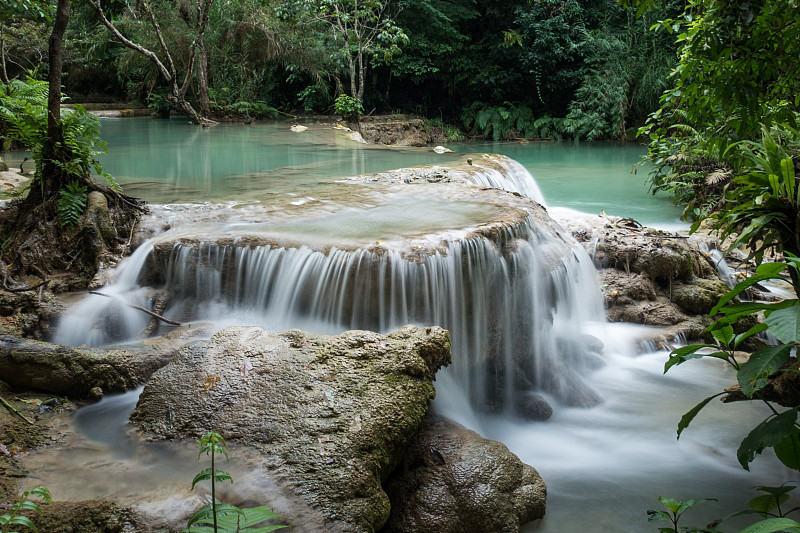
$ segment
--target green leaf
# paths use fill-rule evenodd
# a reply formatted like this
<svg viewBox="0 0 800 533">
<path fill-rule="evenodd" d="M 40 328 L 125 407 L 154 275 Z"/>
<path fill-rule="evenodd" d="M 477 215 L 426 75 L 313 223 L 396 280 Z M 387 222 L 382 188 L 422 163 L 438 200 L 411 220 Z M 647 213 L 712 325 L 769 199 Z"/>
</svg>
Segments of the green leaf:
<svg viewBox="0 0 800 533">
<path fill-rule="evenodd" d="M 787 518 L 770 518 L 751 525 L 741 530 L 740 533 L 774 533 L 778 532 L 795 533 L 800 533 L 800 523 Z"/>
<path fill-rule="evenodd" d="M 733 339 L 734 335 L 734 331 L 732 325 L 718 321 L 713 324 L 709 330 L 713 337 L 721 343 L 726 346 L 730 344 Z"/>
<path fill-rule="evenodd" d="M 763 421 L 746 436 L 741 443 L 737 451 L 737 457 L 740 463 L 745 470 L 749 470 L 749 463 L 753 461 L 756 454 L 761 453 L 766 447 L 773 447 L 778 444 L 795 431 L 795 422 L 797 418 L 797 408 L 793 408 L 777 415 L 778 416 L 772 416 Z"/>
<path fill-rule="evenodd" d="M 788 494 L 784 494 L 777 497 L 769 494 L 765 494 L 756 497 L 750 500 L 748 504 L 753 510 L 765 517 L 766 517 L 768 513 L 783 503 L 789 498 Z"/>
<path fill-rule="evenodd" d="M 745 332 L 735 336 L 733 344 L 733 348 L 738 348 L 741 343 L 742 342 L 752 336 L 762 332 L 767 329 L 767 325 L 763 323 L 759 323 L 754 326 Z"/>
<path fill-rule="evenodd" d="M 800 470 L 800 430 L 796 430 L 786 437 L 780 442 L 773 447 L 776 455 L 783 464 L 788 467 L 795 470 Z M 780 487 L 787 489 L 786 492 L 796 487 Z"/>
<path fill-rule="evenodd" d="M 798 300 L 790 300 L 796 304 L 789 307 L 771 311 L 766 317 L 764 321 L 768 326 L 769 332 L 782 342 L 787 343 L 800 342 L 800 305 Z"/>
<path fill-rule="evenodd" d="M 712 316 L 720 312 L 720 309 L 740 293 L 751 286 L 762 281 L 769 279 L 779 278 L 778 274 L 788 266 L 786 263 L 763 263 L 757 267 L 755 275 L 751 276 L 736 284 L 732 290 L 722 297 L 716 306 L 710 311 L 708 316 Z"/>
<path fill-rule="evenodd" d="M 747 362 L 743 363 L 740 367 L 737 373 L 737 380 L 743 392 L 748 398 L 752 398 L 755 392 L 766 386 L 768 377 L 778 371 L 781 367 L 790 357 L 793 345 L 787 344 L 782 345 L 763 347 L 752 354 Z"/>
<path fill-rule="evenodd" d="M 265 533 L 287 527 L 289 527 L 284 525 L 273 525 L 254 527 L 263 522 L 274 519 L 278 519 L 281 517 L 273 512 L 271 507 L 263 506 L 241 509 L 237 515 L 231 515 L 220 518 L 218 524 L 234 531 L 238 522 L 238 527 L 249 533 Z"/>
<path fill-rule="evenodd" d="M 658 510 L 652 509 L 648 509 L 647 512 L 648 518 L 648 522 L 655 522 L 667 520 L 671 520 L 671 516 L 665 511 Z"/>
<path fill-rule="evenodd" d="M 194 490 L 195 486 L 198 482 L 204 481 L 211 480 L 212 476 L 211 468 L 206 468 L 198 473 L 193 480 L 192 485 L 190 490 Z M 213 476 L 215 481 L 229 481 L 233 482 L 232 478 L 230 474 L 224 471 L 220 470 L 214 470 Z"/>
<path fill-rule="evenodd" d="M 704 357 L 712 357 L 728 360 L 728 355 L 723 352 L 715 352 L 711 354 L 696 353 L 700 350 L 706 348 L 719 348 L 715 345 L 709 344 L 696 344 L 682 347 L 672 351 L 668 360 L 665 364 L 664 373 L 665 373 L 672 367 L 683 363 L 691 359 L 698 359 Z"/>
<path fill-rule="evenodd" d="M 677 438 L 679 439 L 681 434 L 689 425 L 699 412 L 713 399 L 727 393 L 723 392 L 720 392 L 705 399 L 699 403 L 689 411 L 683 415 L 678 425 L 677 432 Z"/>
<path fill-rule="evenodd" d="M 25 527 L 31 530 L 35 533 L 38 533 L 38 530 L 35 525 L 30 518 L 23 516 L 18 515 L 10 518 L 6 523 L 6 525 L 20 525 Z"/>
</svg>

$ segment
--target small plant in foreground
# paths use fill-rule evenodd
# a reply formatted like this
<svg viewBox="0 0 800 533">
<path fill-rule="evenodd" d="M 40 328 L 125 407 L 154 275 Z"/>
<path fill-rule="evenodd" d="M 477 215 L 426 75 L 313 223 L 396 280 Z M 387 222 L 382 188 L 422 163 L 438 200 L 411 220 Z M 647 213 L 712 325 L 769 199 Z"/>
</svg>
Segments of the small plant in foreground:
<svg viewBox="0 0 800 533">
<path fill-rule="evenodd" d="M 20 501 L 12 505 L 6 514 L 0 515 L 0 533 L 19 533 L 14 529 L 16 525 L 37 532 L 38 530 L 30 518 L 19 514 L 22 511 L 28 511 L 40 513 L 41 509 L 38 503 L 30 499 L 31 496 L 35 496 L 41 499 L 42 503 L 49 504 L 53 501 L 48 489 L 43 486 L 38 486 L 23 492 Z"/>
<path fill-rule="evenodd" d="M 692 533 L 700 531 L 714 531 L 712 530 L 691 528 L 684 526 L 679 528 L 678 523 L 683 513 L 698 504 L 709 501 L 717 501 L 714 499 L 699 499 L 677 500 L 671 498 L 659 497 L 656 501 L 661 503 L 670 511 L 651 509 L 647 510 L 648 522 L 658 522 L 666 520 L 672 522 L 672 527 L 659 527 L 659 533 L 676 533 L 683 532 Z"/>
<path fill-rule="evenodd" d="M 181 533 L 266 533 L 280 529 L 290 527 L 283 525 L 273 525 L 257 526 L 265 521 L 281 517 L 272 512 L 272 508 L 264 506 L 242 509 L 235 506 L 218 503 L 216 499 L 216 482 L 233 481 L 229 473 L 215 468 L 215 456 L 219 454 L 224 455 L 228 460 L 227 446 L 223 438 L 217 433 L 212 431 L 208 433 L 198 441 L 199 452 L 198 461 L 204 452 L 211 457 L 211 466 L 198 473 L 194 478 L 192 484 L 192 491 L 197 483 L 204 481 L 211 481 L 211 503 L 202 507 L 190 518 L 186 529 Z"/>
</svg>

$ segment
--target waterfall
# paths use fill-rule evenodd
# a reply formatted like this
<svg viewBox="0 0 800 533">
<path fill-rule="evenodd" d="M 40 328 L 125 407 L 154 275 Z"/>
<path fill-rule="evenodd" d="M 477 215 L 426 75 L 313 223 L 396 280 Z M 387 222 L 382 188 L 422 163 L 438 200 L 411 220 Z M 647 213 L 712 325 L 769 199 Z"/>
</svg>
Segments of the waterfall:
<svg viewBox="0 0 800 533">
<path fill-rule="evenodd" d="M 175 229 L 155 237 L 133 254 L 119 270 L 117 282 L 103 290 L 114 297 L 89 296 L 61 321 L 54 341 L 66 344 L 106 344 L 136 339 L 151 319 L 126 304 L 150 308 L 155 295 L 166 304 L 162 315 L 175 321 L 212 321 L 220 325 L 258 325 L 275 332 L 295 328 L 331 334 L 352 328 L 388 332 L 407 324 L 443 326 L 451 332 L 454 364 L 448 372 L 469 395 L 473 404 L 491 412 L 511 412 L 532 418 L 548 418 L 551 404 L 588 407 L 601 401 L 581 377 L 602 364 L 602 342 L 583 332 L 585 325 L 604 322 L 604 308 L 592 261 L 583 248 L 544 214 L 535 221 L 531 217 L 484 236 L 477 234 L 460 239 L 451 239 L 425 253 L 409 253 L 388 247 L 314 249 L 308 246 L 247 245 L 233 238 L 223 241 L 174 238 Z M 520 166 L 510 160 L 504 164 L 510 169 L 503 188 L 536 189 L 532 177 Z M 490 179 L 500 185 L 499 170 L 479 168 L 476 180 Z M 181 227 L 180 235 L 192 234 Z"/>
<path fill-rule="evenodd" d="M 499 169 L 483 165 L 479 162 L 474 164 L 477 168 L 476 172 L 469 173 L 467 177 L 476 184 L 519 193 L 532 199 L 543 206 L 547 207 L 545 200 L 535 180 L 524 166 L 515 160 L 507 158 L 492 159 L 492 163 L 498 165 Z"/>
</svg>

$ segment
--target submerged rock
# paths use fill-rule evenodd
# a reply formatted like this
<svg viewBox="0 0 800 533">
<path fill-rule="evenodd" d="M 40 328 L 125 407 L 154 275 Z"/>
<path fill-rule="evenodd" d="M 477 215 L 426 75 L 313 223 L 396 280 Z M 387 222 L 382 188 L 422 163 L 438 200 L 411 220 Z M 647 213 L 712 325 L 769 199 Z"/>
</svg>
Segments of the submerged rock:
<svg viewBox="0 0 800 533">
<path fill-rule="evenodd" d="M 523 524 L 543 517 L 545 512 L 546 486 L 535 469 L 523 463 L 500 442 L 485 439 L 476 433 L 435 414 L 429 414 L 419 435 L 410 443 L 399 467 L 385 485 L 392 504 L 391 516 L 382 533 L 463 533 L 517 533 Z"/>
<path fill-rule="evenodd" d="M 130 419 L 154 439 L 197 437 L 212 429 L 229 439 L 235 439 L 263 450 L 267 468 L 306 502 L 324 513 L 325 531 L 372 532 L 383 526 L 389 515 L 389 499 L 380 485 L 393 469 L 402 450 L 416 432 L 435 392 L 432 381 L 437 370 L 451 361 L 449 335 L 444 329 L 408 326 L 386 336 L 359 330 L 333 336 L 315 335 L 295 330 L 276 335 L 256 327 L 231 327 L 218 332 L 210 340 L 189 344 L 164 368 L 154 374 L 144 390 Z"/>
</svg>

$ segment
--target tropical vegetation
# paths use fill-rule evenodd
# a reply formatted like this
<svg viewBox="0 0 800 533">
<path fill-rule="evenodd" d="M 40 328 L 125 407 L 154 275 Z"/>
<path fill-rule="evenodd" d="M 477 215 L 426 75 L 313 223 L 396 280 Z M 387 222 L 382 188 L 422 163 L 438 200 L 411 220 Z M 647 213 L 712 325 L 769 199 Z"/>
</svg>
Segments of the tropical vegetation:
<svg viewBox="0 0 800 533">
<path fill-rule="evenodd" d="M 162 115 L 171 109 L 200 122 L 211 119 L 270 115 L 257 110 L 335 112 L 334 103 L 341 95 L 356 100 L 362 113 L 412 112 L 495 139 L 530 137 L 604 139 L 628 139 L 658 105 L 658 97 L 668 86 L 667 75 L 676 63 L 676 45 L 670 34 L 648 31 L 656 21 L 681 15 L 682 0 L 667 0 L 640 18 L 633 7 L 621 7 L 616 0 L 387 0 L 300 0 L 168 1 L 110 2 L 93 1 L 70 5 L 70 19 L 64 35 L 63 88 L 76 100 L 141 101 Z M 0 47 L 7 79 L 47 76 L 47 39 L 52 22 L 45 18 L 47 1 L 17 0 L 0 8 Z"/>
</svg>

